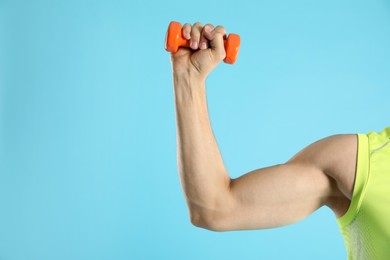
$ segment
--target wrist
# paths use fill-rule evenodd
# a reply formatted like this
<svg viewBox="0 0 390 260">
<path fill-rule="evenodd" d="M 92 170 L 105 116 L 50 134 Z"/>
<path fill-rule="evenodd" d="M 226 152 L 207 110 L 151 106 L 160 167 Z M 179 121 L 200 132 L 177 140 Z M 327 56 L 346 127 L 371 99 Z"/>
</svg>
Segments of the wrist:
<svg viewBox="0 0 390 260">
<path fill-rule="evenodd" d="M 206 94 L 205 84 L 206 78 L 202 78 L 202 77 L 179 74 L 173 73 L 173 79 L 174 91 L 176 102 L 186 102 L 186 103 L 204 98 Z"/>
<path fill-rule="evenodd" d="M 194 68 L 187 67 L 186 69 L 184 66 L 184 68 L 177 69 L 179 68 L 173 69 L 173 77 L 174 81 L 176 79 L 180 80 L 183 79 L 191 80 L 193 82 L 205 82 L 207 75 L 206 73 L 202 73 L 196 69 Z"/>
<path fill-rule="evenodd" d="M 201 90 L 205 88 L 206 77 L 202 76 L 198 74 L 189 72 L 183 73 L 175 73 L 174 71 L 173 76 L 173 83 L 175 91 L 182 89 L 193 89 L 194 91 L 199 90 Z"/>
</svg>

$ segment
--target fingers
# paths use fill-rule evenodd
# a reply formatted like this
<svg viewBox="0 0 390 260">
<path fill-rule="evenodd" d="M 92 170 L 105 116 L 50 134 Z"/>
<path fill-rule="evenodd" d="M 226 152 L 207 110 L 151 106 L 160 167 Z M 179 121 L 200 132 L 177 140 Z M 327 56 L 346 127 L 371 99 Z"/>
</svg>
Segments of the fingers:
<svg viewBox="0 0 390 260">
<path fill-rule="evenodd" d="M 199 45 L 201 37 L 201 33 L 203 28 L 203 26 L 200 22 L 196 22 L 192 27 L 190 35 L 190 47 L 195 50 L 199 48 L 200 45 Z"/>
<path fill-rule="evenodd" d="M 189 40 L 191 49 L 195 50 L 202 49 L 200 50 L 206 49 L 210 47 L 217 50 L 223 47 L 223 38 L 226 34 L 225 28 L 221 26 L 217 26 L 216 28 L 211 24 L 206 24 L 204 27 L 201 22 L 196 22 L 192 27 L 189 23 L 183 24 L 182 34 L 185 39 Z"/>
<path fill-rule="evenodd" d="M 209 41 L 210 41 L 210 43 L 218 38 L 220 39 L 215 43 L 220 42 L 219 40 L 222 40 L 222 43 L 226 33 L 226 29 L 222 26 L 218 26 L 215 28 L 207 26 L 205 26 L 203 32 L 204 37 Z M 211 47 L 213 47 L 212 44 Z"/>
<path fill-rule="evenodd" d="M 199 45 L 200 50 L 201 49 L 207 49 L 209 46 L 209 40 L 207 36 L 207 33 L 211 32 L 214 28 L 214 26 L 210 24 L 206 24 L 202 29 L 201 37 Z"/>
<path fill-rule="evenodd" d="M 183 32 L 183 37 L 188 40 L 190 40 L 191 36 L 190 37 L 191 29 L 191 25 L 188 23 L 187 23 L 183 25 L 182 34 Z"/>
</svg>

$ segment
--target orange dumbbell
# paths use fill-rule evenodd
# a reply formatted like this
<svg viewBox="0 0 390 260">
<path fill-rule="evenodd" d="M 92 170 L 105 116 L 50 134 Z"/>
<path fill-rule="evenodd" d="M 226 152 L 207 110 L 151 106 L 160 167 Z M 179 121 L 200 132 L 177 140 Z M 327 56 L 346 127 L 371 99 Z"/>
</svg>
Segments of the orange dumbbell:
<svg viewBox="0 0 390 260">
<path fill-rule="evenodd" d="M 190 42 L 182 36 L 182 25 L 178 22 L 173 21 L 169 25 L 166 35 L 165 44 L 165 49 L 170 52 L 174 53 L 178 51 L 179 47 L 185 47 L 190 48 Z M 226 56 L 224 60 L 225 63 L 233 64 L 236 60 L 238 55 L 240 44 L 240 36 L 236 34 L 231 34 L 226 38 L 224 40 L 224 44 L 225 48 Z"/>
</svg>

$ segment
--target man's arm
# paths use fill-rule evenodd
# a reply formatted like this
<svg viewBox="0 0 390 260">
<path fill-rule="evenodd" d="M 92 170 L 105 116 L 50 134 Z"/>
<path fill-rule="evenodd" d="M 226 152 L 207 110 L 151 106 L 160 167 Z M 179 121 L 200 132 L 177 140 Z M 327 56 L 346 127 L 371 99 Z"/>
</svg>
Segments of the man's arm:
<svg viewBox="0 0 390 260">
<path fill-rule="evenodd" d="M 184 26 L 184 36 L 188 32 L 191 36 L 191 40 L 198 41 L 198 45 L 191 50 L 180 49 L 178 53 L 172 55 L 173 74 L 177 123 L 177 144 L 179 173 L 181 182 L 190 213 L 192 223 L 197 226 L 217 231 L 267 228 L 285 225 L 301 220 L 323 205 L 328 205 L 338 214 L 345 212 L 352 192 L 356 159 L 356 135 L 342 135 L 330 137 L 313 144 L 303 150 L 286 163 L 254 171 L 233 180 L 229 177 L 211 128 L 207 106 L 205 83 L 206 75 L 224 58 L 222 37 L 225 33 L 223 27 L 218 27 L 208 34 L 202 25 L 196 23 L 192 28 L 188 25 Z M 209 49 L 198 50 L 199 42 L 206 40 L 210 47 Z"/>
<path fill-rule="evenodd" d="M 357 145 L 357 135 L 336 135 L 321 140 L 310 145 L 301 151 L 286 163 L 253 171 L 231 181 L 230 186 L 231 197 L 226 202 L 227 207 L 225 213 L 215 222 L 209 222 L 211 228 L 218 230 L 262 229 L 281 226 L 293 223 L 303 219 L 319 208 L 325 205 L 331 208 L 339 218 L 348 208 L 352 195 L 355 172 Z"/>
</svg>

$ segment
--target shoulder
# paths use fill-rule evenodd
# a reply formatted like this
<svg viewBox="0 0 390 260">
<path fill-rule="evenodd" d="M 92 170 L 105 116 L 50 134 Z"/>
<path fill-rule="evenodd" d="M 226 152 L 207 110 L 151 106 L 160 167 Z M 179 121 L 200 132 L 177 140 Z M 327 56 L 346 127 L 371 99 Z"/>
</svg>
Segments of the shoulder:
<svg viewBox="0 0 390 260">
<path fill-rule="evenodd" d="M 356 168 L 358 147 L 358 138 L 356 134 L 341 134 L 327 137 L 311 144 L 302 150 L 289 160 L 289 162 L 296 162 L 308 164 L 321 170 L 322 173 L 329 179 L 329 183 L 333 184 L 331 188 L 332 190 L 331 195 L 326 203 L 335 213 L 338 216 L 342 215 L 348 208 L 352 195 L 356 172 Z"/>
</svg>

